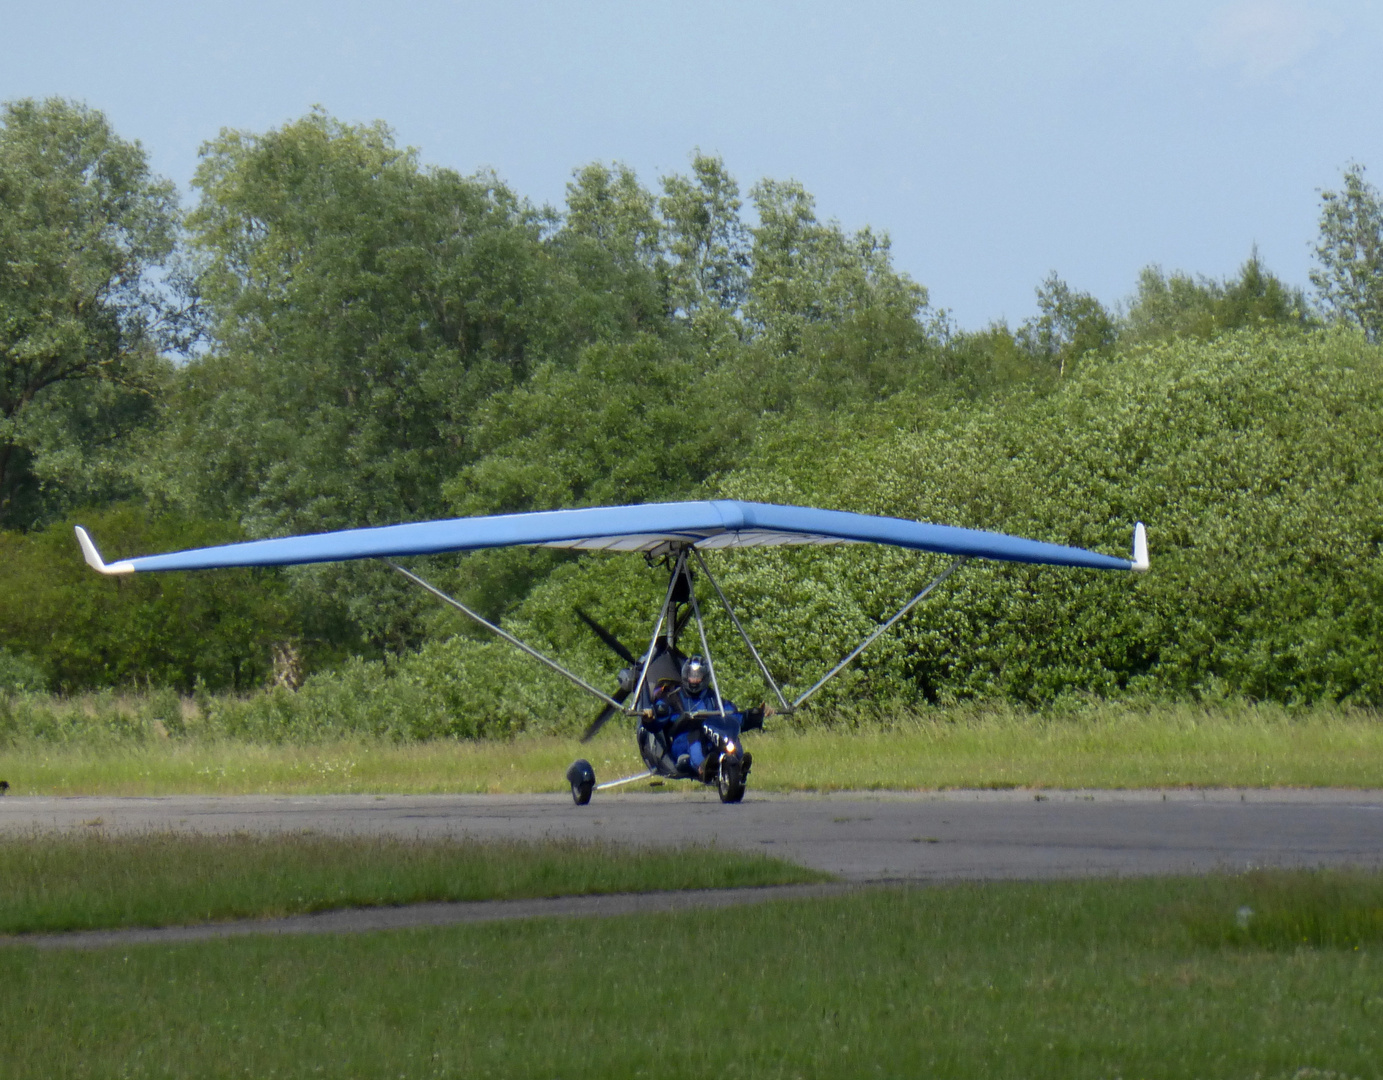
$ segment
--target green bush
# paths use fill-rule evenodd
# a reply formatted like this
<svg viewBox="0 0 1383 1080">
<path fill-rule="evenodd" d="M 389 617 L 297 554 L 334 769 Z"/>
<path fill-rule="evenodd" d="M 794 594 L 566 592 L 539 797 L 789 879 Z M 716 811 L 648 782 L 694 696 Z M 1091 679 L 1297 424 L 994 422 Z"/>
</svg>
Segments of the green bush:
<svg viewBox="0 0 1383 1080">
<path fill-rule="evenodd" d="M 781 439 L 769 459 L 728 479 L 727 494 L 770 501 L 797 501 L 1010 532 L 1117 553 L 1126 553 L 1134 520 L 1148 524 L 1154 568 L 1145 576 L 974 563 L 867 663 L 862 691 L 873 696 L 903 692 L 933 700 L 997 696 L 1035 705 L 1068 694 L 1180 697 L 1228 694 L 1285 702 L 1328 700 L 1374 705 L 1383 700 L 1383 675 L 1376 662 L 1383 640 L 1383 520 L 1379 516 L 1383 471 L 1374 449 L 1383 435 L 1383 355 L 1356 336 L 1242 333 L 1208 344 L 1178 342 L 1086 366 L 1051 394 L 1021 393 L 975 406 L 951 408 L 899 398 L 872 415 L 846 420 L 812 440 Z M 728 583 L 761 599 L 754 621 L 782 639 L 796 663 L 817 659 L 799 644 L 821 627 L 866 628 L 909 594 L 939 562 L 884 548 L 843 553 L 793 552 L 736 561 Z M 848 635 L 837 635 L 824 653 L 843 651 Z M 776 580 L 756 585 L 765 565 Z"/>
<path fill-rule="evenodd" d="M 42 684 L 63 691 L 138 685 L 169 686 L 188 692 L 201 683 L 212 689 L 246 689 L 262 684 L 272 669 L 272 646 L 295 637 L 300 618 L 286 586 L 277 572 L 248 570 L 104 577 L 86 567 L 73 534 L 74 523 L 86 524 L 110 561 L 138 554 L 181 549 L 243 539 L 236 527 L 169 514 L 156 516 L 128 504 L 77 515 L 28 534 L 0 532 L 0 641 L 39 670 Z"/>
<path fill-rule="evenodd" d="M 1153 566 L 1147 576 L 973 562 L 821 695 L 823 704 L 1003 699 L 1042 707 L 1072 696 L 1187 699 L 1235 696 L 1286 703 L 1329 701 L 1376 706 L 1383 702 L 1383 517 L 1383 468 L 1374 449 L 1383 441 L 1383 354 L 1356 335 L 1243 332 L 1208 343 L 1176 342 L 1086 364 L 1050 392 L 1022 391 L 974 404 L 907 393 L 871 410 L 764 428 L 752 461 L 718 483 L 713 494 L 772 502 L 804 503 L 1010 532 L 1120 554 L 1127 552 L 1134 520 L 1148 524 Z M 947 562 L 893 548 L 777 549 L 707 556 L 778 679 L 803 690 Z M 564 568 L 535 589 L 514 620 L 564 649 L 585 657 L 584 632 L 569 616 L 579 602 L 638 642 L 659 586 L 637 560 L 595 556 Z M 763 695 L 731 627 L 714 619 L 710 640 L 731 693 L 756 700 Z"/>
<path fill-rule="evenodd" d="M 1383 469 L 1374 449 L 1383 441 L 1383 353 L 1354 334 L 1259 332 L 1158 345 L 1087 362 L 1048 389 L 1012 391 L 980 403 L 907 391 L 869 409 L 760 423 L 749 463 L 707 485 L 706 495 L 811 504 L 1010 532 L 1115 553 L 1126 553 L 1134 520 L 1148 524 L 1153 571 L 1138 575 L 972 562 L 817 698 L 828 710 L 993 700 L 1058 711 L 1086 699 L 1213 700 L 1229 697 L 1294 704 L 1383 705 L 1383 517 Z M 336 731 L 399 738 L 498 736 L 536 727 L 578 731 L 600 706 L 504 643 L 466 633 L 384 661 L 357 661 L 310 678 L 300 691 L 215 699 L 214 730 L 270 741 Z M 947 563 L 943 558 L 865 545 L 712 553 L 706 556 L 778 680 L 800 693 Z M 592 555 L 553 566 L 505 621 L 512 630 L 602 688 L 611 689 L 620 661 L 572 615 L 579 605 L 607 625 L 635 652 L 644 649 L 666 576 L 630 556 Z M 733 629 L 702 582 L 711 648 L 726 692 L 744 704 L 767 696 Z M 462 628 L 458 617 L 439 614 L 436 631 Z M 233 583 L 235 575 L 196 575 L 200 581 Z"/>
<path fill-rule="evenodd" d="M 26 655 L 13 653 L 0 647 L 0 692 L 29 692 L 42 691 L 47 688 L 47 680 L 44 671 Z"/>
</svg>

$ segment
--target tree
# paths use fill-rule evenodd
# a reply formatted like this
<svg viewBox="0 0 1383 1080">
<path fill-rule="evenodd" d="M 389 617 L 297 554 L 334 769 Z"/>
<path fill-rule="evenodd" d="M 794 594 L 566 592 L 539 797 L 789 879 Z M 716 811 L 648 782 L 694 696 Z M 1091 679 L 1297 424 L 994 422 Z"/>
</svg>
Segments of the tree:
<svg viewBox="0 0 1383 1080">
<path fill-rule="evenodd" d="M 1032 356 L 1047 367 L 1055 367 L 1058 377 L 1065 376 L 1067 364 L 1089 352 L 1104 350 L 1112 346 L 1117 336 L 1115 323 L 1103 306 L 1090 294 L 1074 290 L 1053 271 L 1036 290 L 1039 315 L 1019 328 L 1018 342 Z"/>
<path fill-rule="evenodd" d="M 866 229 L 847 235 L 836 222 L 822 223 L 817 219 L 813 197 L 796 181 L 781 182 L 765 179 L 750 191 L 760 222 L 754 229 L 746 317 L 756 333 L 766 338 L 771 347 L 782 352 L 797 352 L 809 327 L 845 322 L 867 311 L 886 311 L 911 324 L 929 303 L 926 289 L 892 267 L 889 238 Z"/>
<path fill-rule="evenodd" d="M 1314 250 L 1321 269 L 1311 271 L 1310 278 L 1326 311 L 1339 321 L 1361 328 L 1371 342 L 1383 341 L 1383 205 L 1378 190 L 1365 180 L 1363 167 L 1356 164 L 1345 169 L 1343 191 L 1323 191 L 1319 242 Z"/>
<path fill-rule="evenodd" d="M 179 215 L 174 185 L 151 174 L 142 148 L 115 135 L 101 112 L 56 98 L 10 102 L 0 112 L 0 411 L 0 527 L 29 527 L 76 499 L 115 485 L 112 446 L 152 417 L 169 371 L 159 351 L 186 346 L 195 328 L 189 295 L 175 287 Z"/>
<path fill-rule="evenodd" d="M 744 301 L 748 285 L 749 234 L 739 217 L 741 206 L 738 185 L 725 169 L 722 159 L 697 152 L 692 157 L 692 177 L 674 175 L 663 178 L 663 195 L 659 200 L 665 247 L 671 256 L 669 300 L 670 313 L 693 321 L 699 313 L 736 315 Z"/>
<path fill-rule="evenodd" d="M 1122 336 L 1129 342 L 1151 342 L 1186 336 L 1209 341 L 1220 334 L 1248 327 L 1268 325 L 1305 327 L 1312 325 L 1313 315 L 1302 291 L 1285 284 L 1265 268 L 1255 247 L 1235 278 L 1220 281 L 1178 273 L 1167 275 L 1157 266 L 1148 266 L 1140 273 L 1137 290 L 1123 323 Z"/>
<path fill-rule="evenodd" d="M 212 321 L 212 348 L 182 373 L 172 468 L 192 476 L 192 497 L 216 515 L 241 519 L 251 536 L 386 523 L 444 512 L 441 483 L 470 458 L 467 432 L 471 410 L 498 386 L 510 385 L 553 351 L 565 330 L 541 238 L 544 222 L 494 178 L 420 168 L 412 151 L 397 148 L 387 127 L 345 125 L 317 112 L 262 137 L 227 131 L 207 147 L 194 181 L 202 197 L 189 219 L 193 242 L 206 260 L 201 286 Z"/>
<path fill-rule="evenodd" d="M 661 225 L 654 196 L 640 185 L 632 169 L 617 163 L 612 167 L 596 162 L 576 170 L 567 186 L 567 210 L 563 227 L 554 240 L 568 279 L 562 291 L 586 307 L 585 320 L 597 328 L 600 340 L 629 340 L 641 333 L 665 330 L 668 301 L 668 263 L 661 245 Z"/>
<path fill-rule="evenodd" d="M 953 331 L 935 354 L 933 364 L 939 382 L 956 390 L 970 398 L 981 398 L 1000 393 L 1033 379 L 1035 374 L 1035 359 L 1031 351 L 1021 346 L 1015 335 L 1005 322 L 998 321 L 979 331 Z"/>
<path fill-rule="evenodd" d="M 310 660 L 320 660 L 320 643 L 305 641 L 304 609 L 294 604 L 278 570 L 236 570 L 194 574 L 156 574 L 107 577 L 93 573 L 74 552 L 72 525 L 80 523 L 92 529 L 108 553 L 119 555 L 202 546 L 245 539 L 236 526 L 167 513 L 151 514 L 144 507 L 126 503 L 67 517 L 25 534 L 0 532 L 0 641 L 42 673 L 44 685 L 65 692 L 139 684 L 176 687 L 190 693 L 199 682 L 211 689 L 250 690 L 263 685 L 274 665 L 274 647 L 307 648 Z M 5 656 L 0 651 L 0 692 L 4 689 Z"/>
<path fill-rule="evenodd" d="M 211 348 L 181 370 L 164 453 L 163 481 L 175 502 L 212 517 L 237 520 L 252 537 L 441 517 L 450 511 L 442 486 L 475 459 L 475 413 L 494 392 L 520 385 L 544 364 L 570 365 L 590 341 L 638 335 L 639 305 L 622 299 L 622 271 L 590 236 L 561 236 L 551 213 L 536 210 L 488 173 L 465 177 L 447 169 L 424 168 L 384 124 L 348 125 L 317 112 L 263 135 L 227 131 L 206 147 L 194 182 L 202 197 L 189 219 L 192 242 L 204 261 L 202 289 L 211 322 Z M 361 628 L 375 647 L 407 648 L 419 639 L 422 602 L 385 568 L 349 564 L 298 572 L 330 607 Z"/>
<path fill-rule="evenodd" d="M 653 270 L 663 262 L 656 202 L 652 194 L 640 185 L 634 172 L 627 166 L 617 162 L 613 168 L 597 162 L 576 170 L 567 186 L 567 205 L 566 228 L 573 234 L 593 241 L 623 264 L 638 264 Z"/>
</svg>

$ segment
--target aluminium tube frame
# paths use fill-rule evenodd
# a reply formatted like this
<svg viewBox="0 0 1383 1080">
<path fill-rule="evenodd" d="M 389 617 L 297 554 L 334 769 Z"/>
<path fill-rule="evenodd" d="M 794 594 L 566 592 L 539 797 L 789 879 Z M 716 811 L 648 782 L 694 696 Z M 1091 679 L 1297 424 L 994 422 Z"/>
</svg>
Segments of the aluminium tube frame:
<svg viewBox="0 0 1383 1080">
<path fill-rule="evenodd" d="M 550 658 L 499 627 L 410 571 L 394 563 L 383 560 L 388 565 L 448 604 L 461 611 L 475 621 L 509 642 L 607 704 L 622 712 L 632 711 L 613 698 L 588 683 Z"/>
<path fill-rule="evenodd" d="M 710 652 L 698 603 L 695 594 L 695 590 L 689 575 L 688 580 L 688 593 L 696 622 L 705 660 L 710 676 L 719 714 L 723 721 L 726 715 L 723 698 L 719 690 L 713 659 Z M 685 565 L 685 551 L 682 556 L 682 564 Z"/>
<path fill-rule="evenodd" d="M 684 570 L 686 558 L 685 548 L 678 551 L 663 604 L 660 610 L 649 647 L 642 660 L 640 675 L 633 692 L 634 708 L 621 707 L 627 712 L 636 712 L 641 692 L 647 680 L 647 676 L 664 622 L 667 617 L 678 575 Z"/>
<path fill-rule="evenodd" d="M 692 551 L 702 571 L 715 590 L 725 610 L 759 668 L 765 680 L 779 700 L 785 713 L 791 713 L 793 709 L 770 673 L 767 666 L 744 629 L 720 586 L 709 570 L 699 550 L 693 546 Z"/>
<path fill-rule="evenodd" d="M 937 587 L 943 583 L 968 560 L 970 556 L 962 556 L 955 560 L 886 622 L 877 628 L 862 642 L 814 685 L 795 700 L 792 704 L 792 709 L 796 710 L 812 695 L 843 669 L 861 653 L 875 640 L 897 622 Z"/>
<path fill-rule="evenodd" d="M 605 790 L 620 786 L 640 780 L 656 776 L 656 772 L 652 770 L 646 770 L 646 771 L 602 783 L 597 784 L 593 790 Z"/>
</svg>

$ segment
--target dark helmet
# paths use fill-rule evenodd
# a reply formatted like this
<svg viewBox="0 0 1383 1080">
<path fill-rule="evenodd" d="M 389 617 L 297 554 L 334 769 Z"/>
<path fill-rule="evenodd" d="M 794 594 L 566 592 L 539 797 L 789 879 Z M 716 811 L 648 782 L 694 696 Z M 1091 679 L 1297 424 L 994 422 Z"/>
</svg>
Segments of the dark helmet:
<svg viewBox="0 0 1383 1080">
<path fill-rule="evenodd" d="M 681 670 L 681 679 L 683 687 L 689 692 L 695 694 L 701 693 L 705 686 L 709 675 L 709 667 L 698 654 L 685 661 Z"/>
</svg>

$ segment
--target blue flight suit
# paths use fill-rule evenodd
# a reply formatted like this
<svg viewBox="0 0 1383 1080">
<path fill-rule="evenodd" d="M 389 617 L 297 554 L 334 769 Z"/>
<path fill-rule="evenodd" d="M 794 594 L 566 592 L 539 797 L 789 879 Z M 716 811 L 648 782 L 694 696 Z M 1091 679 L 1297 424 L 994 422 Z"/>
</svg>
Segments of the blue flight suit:
<svg viewBox="0 0 1383 1080">
<path fill-rule="evenodd" d="M 694 694 L 685 687 L 679 688 L 655 706 L 655 730 L 664 730 L 675 725 L 684 713 L 705 712 L 716 713 L 719 707 L 714 692 L 708 680 L 699 694 Z M 706 757 L 699 729 L 693 729 L 679 733 L 673 738 L 670 750 L 674 762 L 684 755 L 689 757 L 692 769 L 699 771 Z M 737 712 L 735 705 L 727 699 L 721 699 L 727 716 Z"/>
</svg>

